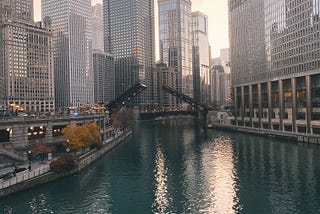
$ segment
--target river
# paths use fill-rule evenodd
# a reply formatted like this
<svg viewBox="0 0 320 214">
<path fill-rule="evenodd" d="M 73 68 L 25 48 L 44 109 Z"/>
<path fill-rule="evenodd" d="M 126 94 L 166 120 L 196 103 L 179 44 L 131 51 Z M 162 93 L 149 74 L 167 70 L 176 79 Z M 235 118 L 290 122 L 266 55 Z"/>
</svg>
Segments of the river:
<svg viewBox="0 0 320 214">
<path fill-rule="evenodd" d="M 0 199 L 0 213 L 6 213 L 10 210 L 14 213 L 95 213 L 128 214 L 135 213 L 139 214 L 156 213 L 192 213 L 227 214 L 236 213 L 251 214 L 320 213 L 320 147 L 315 145 L 300 144 L 276 139 L 211 129 L 205 130 L 191 118 L 174 119 L 150 122 L 136 122 L 133 135 L 87 169 L 77 175 L 69 177 Z"/>
</svg>

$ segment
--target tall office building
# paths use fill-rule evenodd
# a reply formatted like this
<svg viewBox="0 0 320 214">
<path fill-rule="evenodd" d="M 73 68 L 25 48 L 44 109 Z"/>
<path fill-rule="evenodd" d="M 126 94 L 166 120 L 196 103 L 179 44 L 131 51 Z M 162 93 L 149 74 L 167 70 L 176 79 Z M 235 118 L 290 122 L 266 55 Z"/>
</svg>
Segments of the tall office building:
<svg viewBox="0 0 320 214">
<path fill-rule="evenodd" d="M 194 94 L 194 98 L 197 102 L 208 103 L 210 102 L 210 83 L 211 85 L 210 78 L 209 66 L 210 64 L 209 48 L 208 35 L 208 17 L 204 14 L 198 11 L 192 13 L 192 25 L 193 47 L 193 80 Z"/>
<path fill-rule="evenodd" d="M 158 87 L 153 83 L 155 78 L 154 71 L 155 52 L 154 31 L 154 1 L 146 0 L 133 0 L 129 1 L 119 0 L 103 0 L 104 16 L 104 38 L 105 52 L 114 56 L 115 62 L 115 94 L 118 96 L 131 86 L 138 82 L 146 84 L 148 88 L 141 94 L 138 97 L 135 104 L 147 107 L 151 107 L 154 103 L 156 99 L 153 88 Z"/>
<path fill-rule="evenodd" d="M 191 5 L 191 0 L 158 0 L 159 16 L 159 33 L 160 43 L 159 41 L 160 49 L 160 61 L 164 63 L 169 67 L 172 67 L 178 70 L 177 85 L 177 90 L 189 96 L 193 97 L 193 80 L 192 57 L 192 28 Z"/>
<path fill-rule="evenodd" d="M 244 1 L 234 0 L 229 0 L 231 59 L 231 68 L 234 91 L 234 97 L 236 118 L 235 123 L 242 126 L 255 127 L 285 131 L 320 134 L 320 58 L 320 36 L 319 32 L 320 22 L 319 16 L 320 8 L 320 0 L 308 0 L 304 1 L 298 0 L 248 0 Z"/>
<path fill-rule="evenodd" d="M 105 105 L 109 102 L 114 99 L 114 81 L 112 78 L 114 75 L 114 58 L 104 52 L 98 50 L 94 50 L 93 55 L 93 61 L 94 83 L 94 102 L 97 103 Z"/>
<path fill-rule="evenodd" d="M 224 66 L 220 65 L 216 65 L 212 66 L 210 73 L 211 87 L 211 99 L 213 104 L 219 107 L 223 105 L 226 105 L 230 104 L 231 94 L 230 95 L 231 90 L 230 85 L 231 78 L 230 80 L 231 74 L 226 72 Z"/>
<path fill-rule="evenodd" d="M 33 19 L 33 1 L 19 0 L 1 0 L 0 3 L 0 104 L 2 109 L 9 108 L 14 112 L 21 110 L 28 112 L 48 112 L 54 110 L 53 70 L 52 47 L 51 20 L 47 17 L 42 22 L 35 23 Z"/>
<path fill-rule="evenodd" d="M 16 19 L 30 21 L 34 19 L 33 8 L 33 0 L 1 0 L 0 3 L 2 8 L 5 9 L 3 12 L 8 13 L 10 13 L 10 17 L 14 19 Z"/>
<path fill-rule="evenodd" d="M 157 77 L 159 93 L 158 94 L 158 99 L 159 107 L 163 110 L 173 110 L 177 109 L 177 98 L 171 94 L 167 93 L 162 90 L 162 86 L 164 85 L 168 86 L 172 88 L 176 88 L 177 78 L 177 70 L 173 68 L 168 67 L 163 63 L 159 63 L 155 66 L 157 66 Z"/>
<path fill-rule="evenodd" d="M 101 4 L 97 4 L 92 7 L 92 48 L 93 50 L 97 50 L 104 51 L 104 47 L 103 30 L 103 9 Z"/>
<path fill-rule="evenodd" d="M 76 1 L 66 0 L 59 1 L 53 0 L 42 0 L 42 17 L 50 16 L 52 24 L 54 43 L 54 59 L 55 81 L 56 108 L 65 108 L 69 106 L 73 106 L 80 107 L 80 105 L 93 104 L 94 100 L 93 75 L 92 68 L 92 43 L 91 20 L 91 1 L 87 0 L 80 0 Z"/>
<path fill-rule="evenodd" d="M 115 85 L 114 74 L 114 57 L 104 52 L 104 48 L 103 15 L 103 9 L 101 4 L 97 4 L 92 7 L 92 37 L 93 59 L 93 64 L 94 86 L 94 102 L 99 103 L 104 105 L 114 99 L 115 94 L 114 89 Z"/>
</svg>

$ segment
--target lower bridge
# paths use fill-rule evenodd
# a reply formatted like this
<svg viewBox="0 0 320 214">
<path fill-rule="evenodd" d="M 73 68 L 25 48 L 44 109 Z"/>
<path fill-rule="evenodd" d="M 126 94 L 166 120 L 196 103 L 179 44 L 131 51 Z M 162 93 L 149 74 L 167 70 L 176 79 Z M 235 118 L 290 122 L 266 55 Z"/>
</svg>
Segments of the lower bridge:
<svg viewBox="0 0 320 214">
<path fill-rule="evenodd" d="M 194 111 L 189 111 L 185 110 L 187 111 L 164 111 L 146 112 L 141 112 L 140 115 L 140 120 L 151 120 L 156 119 L 160 117 L 180 116 L 184 116 L 189 115 L 195 116 L 197 113 Z"/>
</svg>

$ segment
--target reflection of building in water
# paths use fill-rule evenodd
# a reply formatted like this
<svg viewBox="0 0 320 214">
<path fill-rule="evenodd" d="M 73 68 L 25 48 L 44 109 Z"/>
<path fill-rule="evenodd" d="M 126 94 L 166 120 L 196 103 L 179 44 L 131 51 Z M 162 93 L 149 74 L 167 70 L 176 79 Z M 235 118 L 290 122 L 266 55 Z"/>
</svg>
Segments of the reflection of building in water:
<svg viewBox="0 0 320 214">
<path fill-rule="evenodd" d="M 266 1 L 260 0 L 248 0 L 244 1 L 230 0 L 229 8 L 230 20 L 231 68 L 236 117 L 234 124 L 241 126 L 305 133 L 320 134 L 320 101 L 319 97 L 320 89 L 320 37 L 319 30 L 320 22 L 319 18 L 320 4 L 319 0 L 308 1 L 294 0 L 270 0 Z"/>
<path fill-rule="evenodd" d="M 207 196 L 210 201 L 209 213 L 225 213 L 227 214 L 236 212 L 234 208 L 237 206 L 236 184 L 235 177 L 236 177 L 234 165 L 233 152 L 233 148 L 230 138 L 220 137 L 213 140 L 209 147 L 203 150 L 202 158 L 203 170 L 205 174 L 204 180 L 207 185 Z"/>
<path fill-rule="evenodd" d="M 155 200 L 153 206 L 155 210 L 153 210 L 157 213 L 166 213 L 170 201 L 167 188 L 167 170 L 165 166 L 165 159 L 162 151 L 160 147 L 158 145 L 157 150 L 155 162 L 155 167 L 154 171 L 155 175 Z"/>
<path fill-rule="evenodd" d="M 185 171 L 184 176 L 184 187 L 183 185 L 184 195 L 188 204 L 192 205 L 189 211 L 191 213 L 197 213 L 200 209 L 202 213 L 235 213 L 238 205 L 236 189 L 237 187 L 235 179 L 236 175 L 235 173 L 232 144 L 229 138 L 220 137 L 204 144 L 199 149 L 202 151 L 194 151 L 191 145 L 184 145 L 184 153 L 189 157 L 185 158 L 184 167 Z M 197 142 L 199 136 L 190 136 Z"/>
<path fill-rule="evenodd" d="M 281 142 L 272 143 L 269 139 L 257 138 L 251 138 L 239 135 L 234 146 L 234 154 L 237 158 L 237 162 L 236 166 L 237 172 L 237 179 L 240 183 L 241 189 L 239 189 L 238 194 L 245 208 L 246 202 L 251 204 L 260 201 L 265 201 L 266 206 L 271 209 L 269 213 L 285 213 L 289 207 L 293 209 L 303 203 L 314 203 L 307 201 L 311 198 L 316 197 L 316 182 L 314 178 L 317 167 L 315 163 L 317 155 L 317 151 L 312 147 L 305 147 L 302 145 L 294 145 Z M 301 188 L 306 189 L 306 195 L 313 196 L 305 200 L 296 196 L 302 193 Z M 242 210 L 246 213 L 257 213 L 252 210 Z M 248 198 L 254 194 L 255 198 Z"/>
</svg>

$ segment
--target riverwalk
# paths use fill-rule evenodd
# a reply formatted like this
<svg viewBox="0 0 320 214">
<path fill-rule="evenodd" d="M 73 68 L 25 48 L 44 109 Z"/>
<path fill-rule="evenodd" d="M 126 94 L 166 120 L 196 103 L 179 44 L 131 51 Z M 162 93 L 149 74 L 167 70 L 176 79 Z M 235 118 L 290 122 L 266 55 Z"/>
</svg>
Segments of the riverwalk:
<svg viewBox="0 0 320 214">
<path fill-rule="evenodd" d="M 79 172 L 83 169 L 87 167 L 95 161 L 113 148 L 127 137 L 133 132 L 129 130 L 126 131 L 118 132 L 111 137 L 105 140 L 102 148 L 98 149 L 94 149 L 84 153 L 78 155 L 79 161 L 77 165 L 74 169 L 69 172 L 61 173 L 56 173 L 50 170 L 50 161 L 44 162 L 38 162 L 32 163 L 31 170 L 28 170 L 28 165 L 18 167 L 27 169 L 15 174 L 16 175 L 11 174 L 7 179 L 4 178 L 0 179 L 0 198 L 5 196 L 37 186 L 46 183 L 56 180 L 60 178 L 74 174 Z M 2 172 L 7 173 L 13 173 L 13 167 L 10 169 L 3 169 Z"/>
<path fill-rule="evenodd" d="M 320 145 L 320 135 L 315 134 L 303 133 L 296 132 L 282 131 L 273 130 L 250 127 L 238 126 L 222 124 L 216 123 L 212 123 L 214 124 L 211 124 L 210 128 L 215 128 L 228 130 L 253 134 L 264 136 L 279 138 L 284 139 L 292 140 L 296 142 L 307 143 L 317 144 Z"/>
</svg>

